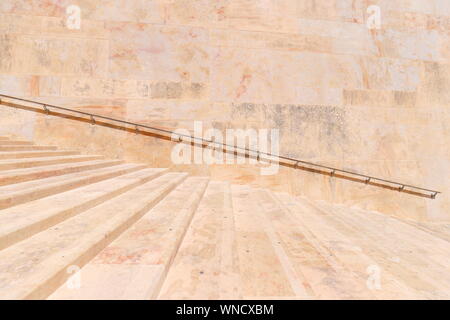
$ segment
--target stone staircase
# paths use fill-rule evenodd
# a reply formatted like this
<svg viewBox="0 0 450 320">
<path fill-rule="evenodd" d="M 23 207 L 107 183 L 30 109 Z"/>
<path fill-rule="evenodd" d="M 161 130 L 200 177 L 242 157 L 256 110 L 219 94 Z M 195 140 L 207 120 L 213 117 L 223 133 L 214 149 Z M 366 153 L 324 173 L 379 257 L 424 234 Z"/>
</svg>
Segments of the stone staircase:
<svg viewBox="0 0 450 320">
<path fill-rule="evenodd" d="M 0 137 L 0 299 L 303 299 L 450 299 L 450 226 L 402 221 L 386 215 L 295 197 L 285 194 L 217 181 L 160 168 L 150 168 L 142 164 L 126 164 L 118 160 L 106 160 L 99 156 L 87 156 L 49 146 L 37 146 L 30 142 Z"/>
</svg>

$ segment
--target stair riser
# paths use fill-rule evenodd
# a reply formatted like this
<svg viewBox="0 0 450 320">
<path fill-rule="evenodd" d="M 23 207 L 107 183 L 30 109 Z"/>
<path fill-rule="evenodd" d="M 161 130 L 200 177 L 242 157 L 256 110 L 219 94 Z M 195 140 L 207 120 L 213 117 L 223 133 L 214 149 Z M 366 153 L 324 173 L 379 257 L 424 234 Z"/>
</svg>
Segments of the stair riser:
<svg viewBox="0 0 450 320">
<path fill-rule="evenodd" d="M 57 146 L 44 146 L 24 145 L 10 145 L 12 146 L 4 145 L 0 145 L 0 152 L 19 151 L 48 151 L 57 150 Z"/>
<path fill-rule="evenodd" d="M 107 194 L 105 194 L 99 197 L 78 205 L 74 207 L 63 211 L 44 220 L 42 220 L 34 224 L 10 234 L 5 235 L 0 237 L 0 250 L 4 249 L 18 242 L 28 238 L 55 225 L 76 215 L 92 208 L 113 198 L 160 176 L 163 172 L 159 172 L 139 180 L 134 183 L 128 185 Z"/>
<path fill-rule="evenodd" d="M 102 237 L 98 237 L 97 241 L 92 245 L 82 254 L 68 262 L 65 263 L 55 275 L 43 283 L 37 288 L 30 293 L 22 297 L 17 297 L 17 299 L 45 299 L 59 287 L 64 284 L 71 275 L 66 272 L 67 268 L 72 265 L 76 265 L 81 268 L 86 264 L 102 250 L 113 241 L 138 220 L 147 212 L 159 202 L 179 184 L 186 179 L 187 175 L 176 181 L 169 184 L 155 197 L 138 210 L 137 210 L 124 221 L 122 223 L 112 226 Z"/>
<path fill-rule="evenodd" d="M 87 161 L 100 160 L 104 158 L 101 156 L 85 156 L 87 157 L 79 158 L 54 159 L 42 160 L 37 160 L 24 162 L 20 162 L 14 163 L 14 162 L 6 164 L 0 164 L 0 171 L 5 170 L 22 169 L 42 166 L 51 165 L 70 163 Z"/>
<path fill-rule="evenodd" d="M 54 186 L 49 186 L 46 188 L 33 188 L 24 192 L 14 194 L 3 197 L 0 196 L 0 209 L 5 209 L 17 205 L 59 193 L 67 191 L 80 187 L 112 178 L 125 174 L 133 172 L 143 168 L 146 166 L 137 166 L 135 167 L 106 173 L 98 176 L 81 178 L 77 181 L 70 181 L 65 184 L 61 184 Z"/>
<path fill-rule="evenodd" d="M 8 140 L 0 140 L 0 146 L 11 145 L 33 145 L 33 142 L 26 141 Z"/>
<path fill-rule="evenodd" d="M 16 153 L 12 152 L 0 153 L 0 159 L 4 160 L 9 159 L 17 159 L 34 158 L 43 157 L 60 156 L 79 155 L 79 153 L 75 151 L 40 151 L 42 152 L 37 151 L 36 152 L 32 152 Z"/>
<path fill-rule="evenodd" d="M 2 178 L 0 182 L 0 186 L 16 183 L 28 181 L 36 179 L 40 179 L 49 177 L 63 175 L 63 174 L 79 172 L 87 170 L 97 169 L 102 168 L 116 164 L 122 163 L 122 161 L 104 161 L 106 162 L 96 164 L 65 168 L 51 171 L 45 171 L 28 174 L 4 178 Z"/>
</svg>

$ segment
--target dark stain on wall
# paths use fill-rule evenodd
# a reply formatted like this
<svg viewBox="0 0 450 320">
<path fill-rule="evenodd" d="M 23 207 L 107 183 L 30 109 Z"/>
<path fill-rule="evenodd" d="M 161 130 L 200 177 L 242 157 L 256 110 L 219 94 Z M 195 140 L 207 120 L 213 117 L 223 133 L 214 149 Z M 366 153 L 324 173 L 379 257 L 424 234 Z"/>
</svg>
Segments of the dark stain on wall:
<svg viewBox="0 0 450 320">
<path fill-rule="evenodd" d="M 324 151 L 329 156 L 335 156 L 344 153 L 347 138 L 346 131 L 346 111 L 344 108 L 332 106 L 321 106 L 289 105 L 290 131 L 291 140 L 296 142 L 290 150 L 296 154 L 306 154 L 312 157 L 322 156 Z"/>
<path fill-rule="evenodd" d="M 450 77 L 449 73 L 450 69 L 447 65 L 431 62 L 423 62 L 423 78 L 422 89 L 427 98 L 428 104 L 441 105 L 447 106 L 450 102 Z"/>
<path fill-rule="evenodd" d="M 50 67 L 51 63 L 51 59 L 49 53 L 49 43 L 46 41 L 37 40 L 33 41 L 33 50 L 35 53 L 36 58 L 37 57 L 38 61 L 41 65 L 42 66 L 46 67 Z"/>
<path fill-rule="evenodd" d="M 0 70 L 3 71 L 8 72 L 11 70 L 12 60 L 12 45 L 11 40 L 9 35 L 0 35 Z"/>
<path fill-rule="evenodd" d="M 231 113 L 231 119 L 234 120 L 242 120 L 255 121 L 259 121 L 260 117 L 260 114 L 261 106 L 256 104 L 250 103 L 233 104 L 235 103 L 232 104 Z"/>
<path fill-rule="evenodd" d="M 260 123 L 259 128 L 275 129 L 279 129 L 280 135 L 280 143 L 286 155 L 314 157 L 318 155 L 321 150 L 326 150 L 327 154 L 335 156 L 345 152 L 345 147 L 348 137 L 346 133 L 346 112 L 345 108 L 333 106 L 309 105 L 256 104 L 248 103 L 243 103 L 239 104 L 232 104 L 231 118 L 234 123 L 250 121 Z"/>
</svg>

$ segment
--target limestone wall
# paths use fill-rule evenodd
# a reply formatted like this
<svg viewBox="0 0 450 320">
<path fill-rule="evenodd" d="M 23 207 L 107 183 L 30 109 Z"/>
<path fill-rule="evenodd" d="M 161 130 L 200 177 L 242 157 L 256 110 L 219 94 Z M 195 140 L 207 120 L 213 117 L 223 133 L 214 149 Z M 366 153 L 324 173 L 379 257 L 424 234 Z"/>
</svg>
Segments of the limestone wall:
<svg viewBox="0 0 450 320">
<path fill-rule="evenodd" d="M 280 128 L 281 154 L 415 185 L 433 188 L 445 192 L 434 201 L 282 167 L 278 175 L 262 178 L 255 166 L 188 166 L 184 168 L 198 174 L 209 174 L 215 178 L 270 187 L 318 199 L 341 202 L 419 220 L 450 220 L 450 0 L 90 0 L 0 0 L 0 92 L 141 122 L 173 128 L 191 128 L 194 120 L 203 121 L 204 128 Z M 0 133 L 11 133 L 43 143 L 51 143 L 133 161 L 144 161 L 156 166 L 171 166 L 170 153 L 173 144 L 154 139 L 1 107 Z M 68 30 L 66 8 L 75 4 L 81 8 L 81 30 Z M 371 15 L 366 9 L 372 5 L 380 6 L 381 29 L 367 28 Z"/>
</svg>

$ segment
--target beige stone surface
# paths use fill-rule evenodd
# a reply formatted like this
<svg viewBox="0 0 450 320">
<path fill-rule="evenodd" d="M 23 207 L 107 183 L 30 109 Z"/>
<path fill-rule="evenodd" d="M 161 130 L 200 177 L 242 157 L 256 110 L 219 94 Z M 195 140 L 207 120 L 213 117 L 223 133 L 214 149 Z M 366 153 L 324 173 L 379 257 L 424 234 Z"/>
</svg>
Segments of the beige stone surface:
<svg viewBox="0 0 450 320">
<path fill-rule="evenodd" d="M 411 219 L 406 210 L 415 210 L 419 203 L 397 209 L 394 201 L 389 202 L 393 217 L 381 212 L 360 209 L 360 205 L 336 204 L 257 187 L 260 181 L 252 181 L 253 173 L 244 178 L 236 171 L 240 184 L 200 177 L 188 177 L 188 173 L 172 172 L 163 168 L 148 168 L 142 164 L 122 164 L 117 160 L 92 161 L 89 166 L 54 165 L 49 162 L 38 167 L 2 170 L 0 192 L 0 299 L 435 299 L 450 299 L 450 223 L 430 222 L 426 219 Z M 15 155 L 14 160 L 26 166 L 31 165 L 38 159 L 52 159 L 50 155 L 38 158 L 21 157 L 17 151 L 3 151 Z M 273 181 L 267 185 L 282 191 L 281 185 Z M 4 178 L 9 176 L 27 178 L 21 182 Z M 53 150 L 53 158 L 59 159 L 58 150 Z M 7 136 L 0 141 L 12 141 Z M 315 191 L 320 200 L 320 188 Z M 404 217 L 397 217 L 401 212 L 406 212 Z"/>
<path fill-rule="evenodd" d="M 279 128 L 281 135 L 281 152 L 286 155 L 441 191 L 436 200 L 427 200 L 291 169 L 283 170 L 275 177 L 261 177 L 252 166 L 223 165 L 219 166 L 195 165 L 180 167 L 193 173 L 236 183 L 246 183 L 332 202 L 349 204 L 418 221 L 450 221 L 450 147 L 450 110 L 450 3 L 445 0 L 399 0 L 393 1 L 331 0 L 238 0 L 228 1 L 200 0 L 103 1 L 2 0 L 0 7 L 0 92 L 144 123 L 173 128 L 191 128 L 194 120 L 203 121 L 205 127 L 228 128 Z M 158 167 L 171 167 L 170 154 L 173 143 L 12 109 L 0 106 L 0 134 L 12 134 L 19 139 L 31 139 L 42 145 L 55 145 L 89 154 L 102 154 L 110 158 L 146 163 Z M 66 7 L 72 4 L 80 6 L 82 21 L 80 31 L 66 28 Z M 367 7 L 374 4 L 381 8 L 381 29 L 367 29 Z"/>
<path fill-rule="evenodd" d="M 68 173 L 79 172 L 85 170 L 102 168 L 121 163 L 119 160 L 96 160 L 92 161 L 83 161 L 79 163 L 59 164 L 40 167 L 34 167 L 22 169 L 5 170 L 0 173 L 0 186 L 23 182 L 41 178 L 45 178 L 62 175 Z"/>
<path fill-rule="evenodd" d="M 145 165 L 129 164 L 111 164 L 111 166 L 103 168 L 65 174 L 61 176 L 57 176 L 7 185 L 0 187 L 0 208 L 4 209 L 11 206 L 45 197 L 51 195 L 62 192 L 107 179 L 123 174 L 132 172 L 146 167 Z"/>
<path fill-rule="evenodd" d="M 49 228 L 69 218 L 109 200 L 117 196 L 141 185 L 157 177 L 163 173 L 165 169 L 144 169 L 134 172 L 120 175 L 110 180 L 95 183 L 69 191 L 34 201 L 30 201 L 26 203 L 4 210 L 0 220 L 2 220 L 0 232 L 0 248 L 2 249 L 33 235 Z M 29 214 L 33 212 L 36 214 Z"/>
<path fill-rule="evenodd" d="M 82 266 L 110 242 L 158 202 L 180 182 L 186 178 L 186 174 L 178 173 L 168 173 L 168 174 L 145 183 L 117 197 L 112 201 L 97 206 L 61 223 L 56 227 L 51 227 L 46 231 L 1 251 L 2 258 L 0 275 L 2 287 L 0 291 L 2 299 L 41 299 L 46 297 L 69 277 L 69 273 L 65 274 L 61 272 L 73 265 Z M 35 253 L 37 248 L 41 251 L 35 256 L 39 259 L 23 261 Z M 24 262 L 28 267 L 23 267 Z M 21 254 L 17 255 L 19 249 Z M 98 228 L 101 223 L 102 227 Z"/>
<path fill-rule="evenodd" d="M 33 158 L 38 157 L 57 156 L 62 156 L 75 155 L 79 154 L 75 151 L 18 151 L 16 152 L 0 152 L 0 159 L 14 159 Z"/>
<path fill-rule="evenodd" d="M 103 156 L 89 156 L 83 155 L 81 156 L 77 155 L 73 156 L 60 156 L 37 158 L 30 158 L 25 160 L 21 159 L 14 159 L 0 160 L 0 171 L 4 170 L 25 168 L 36 167 L 49 164 L 58 164 L 78 162 L 97 160 L 103 159 Z"/>
<path fill-rule="evenodd" d="M 96 256 L 93 260 L 80 270 L 80 275 L 83 279 L 80 288 L 70 288 L 69 282 L 57 289 L 48 299 L 153 299 L 157 297 L 171 267 L 174 258 L 182 241 L 205 191 L 208 182 L 208 178 L 191 177 L 178 186 L 164 199 L 133 226 Z"/>
</svg>

